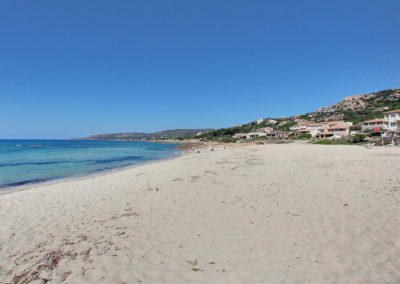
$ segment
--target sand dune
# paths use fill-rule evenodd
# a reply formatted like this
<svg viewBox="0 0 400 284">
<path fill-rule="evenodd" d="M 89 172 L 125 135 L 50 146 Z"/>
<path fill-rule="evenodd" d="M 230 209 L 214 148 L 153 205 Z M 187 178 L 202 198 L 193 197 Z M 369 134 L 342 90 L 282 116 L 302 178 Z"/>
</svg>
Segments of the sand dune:
<svg viewBox="0 0 400 284">
<path fill-rule="evenodd" d="M 24 283 L 34 280 L 38 283 L 47 281 L 73 283 L 325 283 L 400 283 L 400 149 L 385 147 L 369 149 L 357 146 L 328 146 L 297 143 L 284 145 L 264 145 L 234 148 L 217 147 L 215 152 L 204 151 L 200 154 L 190 154 L 174 159 L 80 180 L 62 182 L 0 195 L 0 283 Z"/>
</svg>

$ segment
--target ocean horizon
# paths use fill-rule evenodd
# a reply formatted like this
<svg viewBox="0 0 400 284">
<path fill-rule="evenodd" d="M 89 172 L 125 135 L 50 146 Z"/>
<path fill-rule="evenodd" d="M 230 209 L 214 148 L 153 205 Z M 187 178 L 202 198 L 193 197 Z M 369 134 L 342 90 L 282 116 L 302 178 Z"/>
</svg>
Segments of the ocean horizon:
<svg viewBox="0 0 400 284">
<path fill-rule="evenodd" d="M 38 183 L 65 178 L 85 176 L 105 171 L 141 164 L 145 162 L 166 159 L 181 152 L 174 147 L 181 144 L 168 144 L 140 141 L 115 141 L 93 140 L 61 140 L 39 139 L 0 139 L 0 188 L 16 187 L 29 184 Z"/>
</svg>

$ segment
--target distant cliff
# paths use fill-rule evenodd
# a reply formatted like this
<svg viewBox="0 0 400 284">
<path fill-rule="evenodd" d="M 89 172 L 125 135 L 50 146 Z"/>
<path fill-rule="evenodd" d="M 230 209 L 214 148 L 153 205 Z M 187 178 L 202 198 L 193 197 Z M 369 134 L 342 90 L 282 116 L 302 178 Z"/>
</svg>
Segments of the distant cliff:
<svg viewBox="0 0 400 284">
<path fill-rule="evenodd" d="M 160 139 L 165 139 L 181 137 L 188 137 L 196 135 L 201 133 L 205 133 L 214 130 L 212 129 L 176 129 L 174 130 L 167 130 L 151 133 L 136 132 L 120 133 L 105 134 L 93 135 L 82 139 L 85 140 L 139 140 Z"/>
</svg>

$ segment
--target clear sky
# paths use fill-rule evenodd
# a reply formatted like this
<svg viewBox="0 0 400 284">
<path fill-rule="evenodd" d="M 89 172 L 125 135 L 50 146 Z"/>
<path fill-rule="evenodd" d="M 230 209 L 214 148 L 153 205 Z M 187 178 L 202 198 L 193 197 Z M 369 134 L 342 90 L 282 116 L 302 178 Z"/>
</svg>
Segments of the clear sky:
<svg viewBox="0 0 400 284">
<path fill-rule="evenodd" d="M 0 1 L 0 138 L 56 138 L 79 137 L 101 133 L 139 131 L 147 132 L 174 128 L 218 128 L 251 121 L 261 117 L 288 116 L 313 111 L 320 106 L 332 104 L 349 95 L 400 87 L 400 0 L 349 0 L 237 1 L 233 0 L 171 1 L 134 1 L 70 0 L 66 1 L 20 0 L 16 1 Z"/>
</svg>

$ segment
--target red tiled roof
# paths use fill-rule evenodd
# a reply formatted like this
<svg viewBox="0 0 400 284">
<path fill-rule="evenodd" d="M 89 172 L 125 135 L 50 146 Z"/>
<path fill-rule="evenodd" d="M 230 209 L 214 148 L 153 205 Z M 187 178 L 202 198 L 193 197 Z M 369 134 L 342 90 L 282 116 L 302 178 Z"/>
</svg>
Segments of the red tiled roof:
<svg viewBox="0 0 400 284">
<path fill-rule="evenodd" d="M 383 113 L 385 114 L 396 113 L 400 113 L 400 109 L 396 110 L 394 110 L 386 112 Z"/>
<path fill-rule="evenodd" d="M 370 120 L 362 122 L 363 124 L 366 123 L 382 122 L 383 122 L 383 119 L 372 119 L 374 120 Z"/>
<path fill-rule="evenodd" d="M 346 129 L 349 127 L 345 125 L 334 125 L 336 126 L 329 127 L 328 130 L 337 129 Z"/>
</svg>

